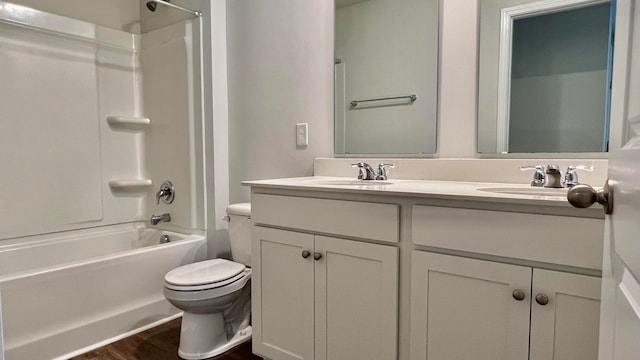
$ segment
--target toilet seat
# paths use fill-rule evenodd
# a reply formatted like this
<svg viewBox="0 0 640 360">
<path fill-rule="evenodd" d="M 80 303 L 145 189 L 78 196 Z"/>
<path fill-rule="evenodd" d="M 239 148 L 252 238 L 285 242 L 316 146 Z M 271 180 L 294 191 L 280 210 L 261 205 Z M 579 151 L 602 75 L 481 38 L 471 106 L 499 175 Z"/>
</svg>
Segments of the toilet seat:
<svg viewBox="0 0 640 360">
<path fill-rule="evenodd" d="M 192 302 L 218 298 L 230 294 L 243 288 L 250 279 L 252 273 L 251 268 L 246 268 L 243 272 L 236 277 L 234 277 L 235 281 L 226 284 L 222 286 L 199 289 L 204 286 L 188 287 L 184 287 L 176 289 L 176 286 L 169 287 L 169 284 L 165 284 L 164 294 L 167 299 L 171 299 L 183 301 L 190 301 Z"/>
<path fill-rule="evenodd" d="M 169 289 L 180 291 L 193 291 L 214 289 L 226 286 L 235 282 L 241 279 L 245 276 L 245 265 L 222 259 L 214 259 L 190 264 L 179 267 L 169 272 L 165 276 L 165 287 Z"/>
</svg>

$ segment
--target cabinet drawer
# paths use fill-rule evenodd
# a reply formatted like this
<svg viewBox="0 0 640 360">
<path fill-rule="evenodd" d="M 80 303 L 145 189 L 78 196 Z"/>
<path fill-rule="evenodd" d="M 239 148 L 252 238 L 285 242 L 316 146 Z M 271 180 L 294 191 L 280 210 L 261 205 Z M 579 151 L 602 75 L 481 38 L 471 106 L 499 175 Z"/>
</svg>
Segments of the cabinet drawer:
<svg viewBox="0 0 640 360">
<path fill-rule="evenodd" d="M 602 269 L 602 250 L 604 231 L 604 220 L 597 219 L 517 213 L 427 206 L 414 206 L 412 218 L 412 240 L 414 244 L 472 252 L 593 269 Z"/>
<path fill-rule="evenodd" d="M 254 223 L 306 230 L 315 232 L 370 239 L 388 242 L 397 243 L 399 239 L 399 205 L 387 204 L 298 197 L 261 194 L 252 194 L 252 219 Z"/>
</svg>

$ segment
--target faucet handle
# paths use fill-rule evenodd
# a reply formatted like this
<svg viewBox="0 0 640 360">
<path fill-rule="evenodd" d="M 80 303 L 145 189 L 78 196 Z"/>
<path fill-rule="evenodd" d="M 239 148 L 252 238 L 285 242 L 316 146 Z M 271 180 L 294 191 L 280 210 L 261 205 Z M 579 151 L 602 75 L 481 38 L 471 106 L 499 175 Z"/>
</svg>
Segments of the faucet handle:
<svg viewBox="0 0 640 360">
<path fill-rule="evenodd" d="M 359 168 L 359 172 L 358 179 L 361 180 L 374 180 L 376 176 L 376 175 L 373 169 L 369 164 L 363 162 L 359 162 L 351 165 L 353 167 L 357 167 Z"/>
<path fill-rule="evenodd" d="M 360 163 L 355 163 L 350 166 L 353 167 L 357 167 L 359 171 L 357 179 L 362 180 L 366 177 L 365 167 L 367 164 L 363 162 L 358 162 Z"/>
<path fill-rule="evenodd" d="M 395 168 L 395 164 L 388 164 L 380 163 L 378 166 L 378 172 L 375 179 L 378 180 L 387 180 L 388 169 L 391 168 Z"/>
<path fill-rule="evenodd" d="M 574 186 L 578 184 L 578 177 L 577 170 L 582 170 L 591 172 L 595 171 L 593 166 L 579 165 L 570 165 L 567 169 L 564 179 L 564 187 L 570 187 Z"/>
<path fill-rule="evenodd" d="M 536 187 L 540 187 L 544 186 L 546 174 L 545 176 L 545 168 L 541 165 L 527 165 L 525 166 L 520 166 L 520 170 L 523 171 L 533 170 L 535 171 L 533 179 L 530 185 Z"/>
<path fill-rule="evenodd" d="M 165 204 L 171 204 L 173 201 L 175 197 L 175 190 L 173 185 L 170 181 L 166 180 L 168 181 L 163 182 L 159 190 L 156 194 L 156 199 L 157 203 L 159 205 L 161 197 Z"/>
</svg>

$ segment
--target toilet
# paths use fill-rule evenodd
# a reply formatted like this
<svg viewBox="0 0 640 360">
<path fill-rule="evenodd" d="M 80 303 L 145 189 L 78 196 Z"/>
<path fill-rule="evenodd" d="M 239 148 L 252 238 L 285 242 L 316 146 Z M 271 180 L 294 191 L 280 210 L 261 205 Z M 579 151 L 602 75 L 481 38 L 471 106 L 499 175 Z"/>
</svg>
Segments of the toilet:
<svg viewBox="0 0 640 360">
<path fill-rule="evenodd" d="M 252 331 L 250 321 L 251 238 L 250 203 L 228 205 L 226 219 L 229 223 L 229 231 L 232 261 L 221 259 L 215 259 L 184 265 L 172 270 L 165 275 L 164 295 L 169 302 L 184 312 L 181 327 L 179 354 L 183 359 L 204 359 L 218 355 L 250 339 Z"/>
</svg>

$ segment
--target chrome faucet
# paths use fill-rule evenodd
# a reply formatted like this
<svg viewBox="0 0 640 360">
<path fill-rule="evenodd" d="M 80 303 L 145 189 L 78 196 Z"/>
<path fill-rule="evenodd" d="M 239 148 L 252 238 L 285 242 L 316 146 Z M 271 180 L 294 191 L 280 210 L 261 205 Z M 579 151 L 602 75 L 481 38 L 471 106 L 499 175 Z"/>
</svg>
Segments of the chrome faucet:
<svg viewBox="0 0 640 360">
<path fill-rule="evenodd" d="M 150 219 L 151 226 L 152 225 L 156 225 L 161 222 L 169 222 L 171 221 L 171 217 L 169 213 L 164 213 L 166 214 L 158 215 L 152 215 Z"/>
<path fill-rule="evenodd" d="M 352 167 L 358 167 L 359 169 L 358 180 L 388 180 L 388 168 L 394 168 L 396 164 L 387 164 L 379 163 L 377 171 L 370 165 L 363 162 L 352 164 Z"/>
<path fill-rule="evenodd" d="M 531 182 L 531 186 L 540 187 L 544 186 L 546 188 L 556 188 L 571 187 L 578 184 L 578 176 L 576 170 L 594 171 L 593 166 L 577 165 L 573 165 L 569 166 L 562 180 L 562 174 L 558 165 L 554 164 L 548 164 L 545 171 L 545 169 L 542 165 L 528 166 L 522 166 L 519 168 L 523 171 L 528 170 L 535 170 L 533 181 Z"/>
<path fill-rule="evenodd" d="M 546 166 L 546 173 L 544 185 L 545 188 L 562 188 L 563 186 L 562 175 L 559 166 L 555 164 L 551 164 Z"/>
</svg>

